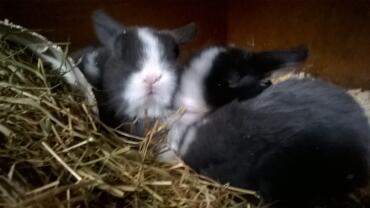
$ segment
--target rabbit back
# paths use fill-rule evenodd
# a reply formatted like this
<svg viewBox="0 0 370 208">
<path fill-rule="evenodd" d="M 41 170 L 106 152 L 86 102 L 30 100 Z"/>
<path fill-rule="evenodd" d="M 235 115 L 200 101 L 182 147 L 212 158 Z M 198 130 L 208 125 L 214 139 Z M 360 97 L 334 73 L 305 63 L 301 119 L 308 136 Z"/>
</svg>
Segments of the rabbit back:
<svg viewBox="0 0 370 208">
<path fill-rule="evenodd" d="M 318 201 L 336 196 L 343 196 L 356 187 L 363 185 L 367 182 L 369 170 L 369 145 L 370 129 L 363 111 L 354 100 L 338 87 L 318 80 L 290 80 L 272 86 L 255 98 L 241 103 L 233 102 L 209 115 L 193 126 L 193 133 L 195 138 L 183 156 L 184 161 L 199 172 L 222 182 L 227 182 L 238 187 L 257 189 L 267 202 L 279 201 L 292 203 Z"/>
</svg>

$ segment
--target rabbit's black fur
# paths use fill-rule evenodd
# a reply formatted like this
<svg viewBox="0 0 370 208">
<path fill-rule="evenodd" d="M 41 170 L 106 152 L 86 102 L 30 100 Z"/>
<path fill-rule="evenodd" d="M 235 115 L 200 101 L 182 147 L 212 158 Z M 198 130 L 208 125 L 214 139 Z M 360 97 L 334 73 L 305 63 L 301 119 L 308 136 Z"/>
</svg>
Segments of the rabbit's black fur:
<svg viewBox="0 0 370 208">
<path fill-rule="evenodd" d="M 276 202 L 276 207 L 310 207 L 326 202 L 334 197 L 339 200 L 355 188 L 365 185 L 369 174 L 369 150 L 370 130 L 368 122 L 363 111 L 355 101 L 341 89 L 337 87 L 319 80 L 289 80 L 269 87 L 258 96 L 252 99 L 242 102 L 233 102 L 215 111 L 193 125 L 187 131 L 193 131 L 194 138 L 182 158 L 187 164 L 199 172 L 224 183 L 229 182 L 233 185 L 245 188 L 250 188 L 258 190 L 265 201 L 269 203 Z"/>
</svg>

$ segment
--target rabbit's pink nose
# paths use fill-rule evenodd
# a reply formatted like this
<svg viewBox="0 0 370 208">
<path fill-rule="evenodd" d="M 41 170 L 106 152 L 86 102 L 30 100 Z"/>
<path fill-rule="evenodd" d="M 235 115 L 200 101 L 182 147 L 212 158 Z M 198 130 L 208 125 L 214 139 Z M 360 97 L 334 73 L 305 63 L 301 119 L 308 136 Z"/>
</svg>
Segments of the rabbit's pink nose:
<svg viewBox="0 0 370 208">
<path fill-rule="evenodd" d="M 161 75 L 157 75 L 151 74 L 153 75 L 147 75 L 144 79 L 143 81 L 147 84 L 150 85 L 152 85 L 159 81 L 161 79 Z"/>
</svg>

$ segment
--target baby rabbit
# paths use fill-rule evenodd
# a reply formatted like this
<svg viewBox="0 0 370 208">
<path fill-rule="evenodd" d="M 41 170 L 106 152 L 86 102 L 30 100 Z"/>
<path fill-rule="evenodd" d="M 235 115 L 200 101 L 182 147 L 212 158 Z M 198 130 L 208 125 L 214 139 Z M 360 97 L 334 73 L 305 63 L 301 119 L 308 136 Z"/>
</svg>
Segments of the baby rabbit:
<svg viewBox="0 0 370 208">
<path fill-rule="evenodd" d="M 165 118 L 169 113 L 175 90 L 177 86 L 180 68 L 176 62 L 179 52 L 179 45 L 189 41 L 196 35 L 196 26 L 192 23 L 180 28 L 172 30 L 159 30 L 147 27 L 128 27 L 122 26 L 102 11 L 96 11 L 93 16 L 93 22 L 96 34 L 102 46 L 96 48 L 92 47 L 82 50 L 77 58 L 82 58 L 79 66 L 82 70 L 90 83 L 94 86 L 101 120 L 111 126 L 115 127 L 123 123 L 136 123 L 131 133 L 139 135 L 143 134 L 144 118 L 155 119 Z"/>
<path fill-rule="evenodd" d="M 233 47 L 212 46 L 201 50 L 190 59 L 181 77 L 179 89 L 175 97 L 175 105 L 185 109 L 185 113 L 177 123 L 176 127 L 171 129 L 170 135 L 180 131 L 181 127 L 185 127 L 206 114 L 234 100 L 242 101 L 254 97 L 271 85 L 264 80 L 273 72 L 290 67 L 296 66 L 304 61 L 307 57 L 308 52 L 306 48 L 302 47 L 293 48 L 285 50 L 265 51 L 256 53 Z M 170 139 L 169 142 L 171 149 L 176 150 L 179 145 L 177 139 Z M 164 159 L 162 160 L 172 160 L 172 158 Z M 180 138 L 178 135 L 172 138 Z"/>
<path fill-rule="evenodd" d="M 217 108 L 235 99 L 240 101 L 255 96 L 270 85 L 262 80 L 267 77 L 275 70 L 297 65 L 307 58 L 307 49 L 300 47 L 287 50 L 262 52 L 258 53 L 251 53 L 237 48 L 229 47 L 220 47 L 214 46 L 203 49 L 191 58 L 183 73 L 176 102 L 178 103 L 185 104 L 188 109 L 192 106 L 197 106 L 202 108 L 193 110 L 204 110 L 206 111 Z"/>
<path fill-rule="evenodd" d="M 320 80 L 289 80 L 263 89 L 259 88 L 260 81 L 266 74 L 283 66 L 295 64 L 304 60 L 308 54 L 306 49 L 294 49 L 285 51 L 253 53 L 233 48 L 214 47 L 205 50 L 190 64 L 190 68 L 183 77 L 180 92 L 177 96 L 177 105 L 185 107 L 185 115 L 171 127 L 168 137 L 172 149 L 191 167 L 196 171 L 223 183 L 227 182 L 234 186 L 258 190 L 264 202 L 280 208 L 349 207 L 343 203 L 349 192 L 366 184 L 369 176 L 369 153 L 370 129 L 363 111 L 357 103 L 341 88 Z M 247 95 L 236 89 L 246 87 Z M 231 92 L 233 96 L 227 96 L 223 93 L 217 94 L 217 92 Z M 231 51 L 238 51 L 237 55 L 226 55 Z M 187 77 L 199 77 L 191 82 Z M 193 90 L 186 89 L 190 84 Z M 248 96 L 251 91 L 253 96 Z"/>
</svg>

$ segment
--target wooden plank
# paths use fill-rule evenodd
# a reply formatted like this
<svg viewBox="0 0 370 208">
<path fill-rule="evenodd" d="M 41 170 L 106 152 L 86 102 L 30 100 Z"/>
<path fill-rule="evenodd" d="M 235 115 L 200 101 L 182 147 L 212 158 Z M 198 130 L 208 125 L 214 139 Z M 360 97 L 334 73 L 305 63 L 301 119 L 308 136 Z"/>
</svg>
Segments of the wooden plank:
<svg viewBox="0 0 370 208">
<path fill-rule="evenodd" d="M 370 1 L 364 0 L 358 0 L 354 1 L 348 0 L 311 0 L 307 1 L 299 0 L 294 1 L 284 0 L 275 1 L 271 0 L 230 0 L 228 17 L 229 21 L 228 28 L 228 37 L 229 41 L 244 47 L 253 47 L 257 50 L 288 47 L 304 43 L 308 45 L 311 51 L 311 55 L 308 61 L 307 67 L 307 71 L 325 79 L 329 79 L 338 84 L 348 87 L 361 87 L 370 90 Z"/>
</svg>

